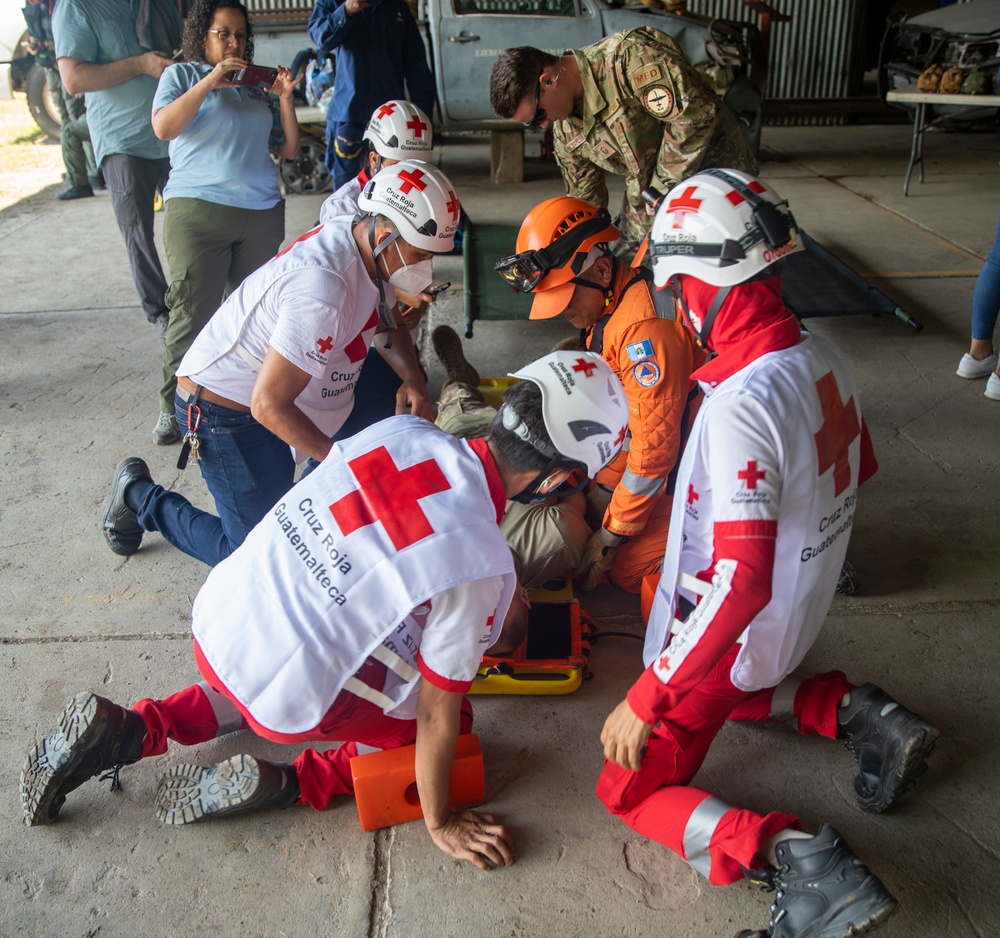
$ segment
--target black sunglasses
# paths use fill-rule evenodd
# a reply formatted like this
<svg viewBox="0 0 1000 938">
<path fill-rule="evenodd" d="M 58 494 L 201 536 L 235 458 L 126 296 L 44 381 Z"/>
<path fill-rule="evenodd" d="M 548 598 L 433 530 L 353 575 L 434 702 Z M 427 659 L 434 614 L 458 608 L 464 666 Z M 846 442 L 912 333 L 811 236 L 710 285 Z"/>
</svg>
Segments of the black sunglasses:
<svg viewBox="0 0 1000 938">
<path fill-rule="evenodd" d="M 537 129 L 546 118 L 545 110 L 540 107 L 540 78 L 544 72 L 544 68 L 539 74 L 536 80 L 535 87 L 536 92 L 534 105 L 535 105 L 534 115 L 531 121 L 522 125 L 529 129 Z"/>
</svg>

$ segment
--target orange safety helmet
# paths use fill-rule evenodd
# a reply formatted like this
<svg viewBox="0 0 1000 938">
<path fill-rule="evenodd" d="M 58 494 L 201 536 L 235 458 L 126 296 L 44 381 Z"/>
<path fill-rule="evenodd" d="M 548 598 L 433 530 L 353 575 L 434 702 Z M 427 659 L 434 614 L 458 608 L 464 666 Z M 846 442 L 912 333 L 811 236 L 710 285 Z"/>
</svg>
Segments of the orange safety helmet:
<svg viewBox="0 0 1000 938">
<path fill-rule="evenodd" d="M 564 311 L 576 287 L 573 281 L 583 268 L 589 251 L 594 247 L 618 239 L 619 233 L 606 209 L 600 208 L 580 199 L 563 196 L 545 200 L 530 211 L 521 225 L 516 242 L 517 253 L 497 262 L 495 269 L 518 292 L 535 293 L 529 319 L 551 318 Z"/>
</svg>

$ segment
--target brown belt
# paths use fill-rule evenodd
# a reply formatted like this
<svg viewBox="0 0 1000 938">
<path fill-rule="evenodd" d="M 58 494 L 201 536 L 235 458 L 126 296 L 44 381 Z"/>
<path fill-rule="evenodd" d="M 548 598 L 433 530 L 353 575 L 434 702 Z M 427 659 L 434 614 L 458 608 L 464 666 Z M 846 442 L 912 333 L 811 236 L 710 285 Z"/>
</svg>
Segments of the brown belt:
<svg viewBox="0 0 1000 938">
<path fill-rule="evenodd" d="M 199 400 L 218 405 L 243 414 L 251 414 L 251 408 L 247 406 L 224 397 L 202 387 L 199 396 Z M 186 376 L 177 377 L 177 392 L 182 401 L 188 401 L 194 394 L 198 386 Z"/>
</svg>

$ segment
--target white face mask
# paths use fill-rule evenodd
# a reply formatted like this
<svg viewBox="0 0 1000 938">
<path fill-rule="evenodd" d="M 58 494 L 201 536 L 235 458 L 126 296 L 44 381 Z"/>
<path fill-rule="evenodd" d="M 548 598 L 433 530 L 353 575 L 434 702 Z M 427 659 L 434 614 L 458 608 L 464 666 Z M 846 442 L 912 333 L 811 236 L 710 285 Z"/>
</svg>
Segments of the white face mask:
<svg viewBox="0 0 1000 938">
<path fill-rule="evenodd" d="M 433 281 L 432 261 L 428 259 L 408 266 L 403 258 L 398 242 L 394 242 L 402 266 L 391 274 L 388 280 L 389 285 L 395 290 L 415 295 L 422 293 Z"/>
</svg>

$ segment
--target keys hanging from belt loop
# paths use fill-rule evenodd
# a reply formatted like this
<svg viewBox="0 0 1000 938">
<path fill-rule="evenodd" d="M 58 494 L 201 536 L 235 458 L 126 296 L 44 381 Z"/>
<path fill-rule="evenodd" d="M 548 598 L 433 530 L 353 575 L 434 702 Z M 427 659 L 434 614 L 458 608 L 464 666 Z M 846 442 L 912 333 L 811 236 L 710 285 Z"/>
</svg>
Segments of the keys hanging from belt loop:
<svg viewBox="0 0 1000 938">
<path fill-rule="evenodd" d="M 187 428 L 177 462 L 177 468 L 181 470 L 185 469 L 188 462 L 189 455 L 193 454 L 197 462 L 202 458 L 200 451 L 201 442 L 197 434 L 202 414 L 201 410 L 197 403 L 202 388 L 199 384 L 189 400 L 187 410 Z"/>
</svg>

